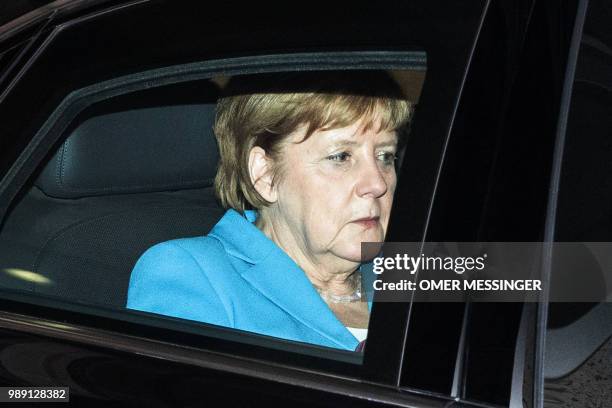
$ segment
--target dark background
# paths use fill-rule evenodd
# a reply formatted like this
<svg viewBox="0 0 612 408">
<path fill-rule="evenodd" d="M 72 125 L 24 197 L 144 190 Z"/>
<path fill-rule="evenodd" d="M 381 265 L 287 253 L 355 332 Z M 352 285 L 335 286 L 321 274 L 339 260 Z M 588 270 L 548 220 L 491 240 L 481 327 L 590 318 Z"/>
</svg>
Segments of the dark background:
<svg viewBox="0 0 612 408">
<path fill-rule="evenodd" d="M 7 22 L 21 15 L 28 13 L 28 12 L 44 5 L 52 2 L 54 0 L 6 0 L 0 2 L 0 26 L 4 25 Z"/>
</svg>

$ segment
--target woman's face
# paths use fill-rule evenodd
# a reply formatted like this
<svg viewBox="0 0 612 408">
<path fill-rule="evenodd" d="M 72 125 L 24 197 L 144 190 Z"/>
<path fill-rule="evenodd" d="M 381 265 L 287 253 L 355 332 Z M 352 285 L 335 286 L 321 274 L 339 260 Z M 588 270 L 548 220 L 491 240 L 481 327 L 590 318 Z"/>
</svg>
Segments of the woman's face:
<svg viewBox="0 0 612 408">
<path fill-rule="evenodd" d="M 344 260 L 359 263 L 361 259 L 361 242 L 381 242 L 385 237 L 396 184 L 396 175 L 394 162 L 397 151 L 397 136 L 395 131 L 379 131 L 376 125 L 364 131 L 362 120 L 348 127 L 314 132 L 309 138 L 302 142 L 305 132 L 303 127 L 289 136 L 282 155 L 281 173 L 275 189 L 276 200 L 267 213 L 273 216 L 272 223 L 277 231 L 276 237 L 289 242 L 279 242 L 283 248 L 292 252 L 297 249 L 312 260 L 324 262 Z"/>
</svg>

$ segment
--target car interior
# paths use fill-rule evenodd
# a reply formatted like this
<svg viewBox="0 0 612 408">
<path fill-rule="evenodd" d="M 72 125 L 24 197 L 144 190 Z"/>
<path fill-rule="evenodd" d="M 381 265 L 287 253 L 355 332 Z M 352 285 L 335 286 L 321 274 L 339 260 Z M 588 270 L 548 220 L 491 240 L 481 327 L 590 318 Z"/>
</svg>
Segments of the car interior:
<svg viewBox="0 0 612 408">
<path fill-rule="evenodd" d="M 131 270 L 140 256 L 154 244 L 178 238 L 206 235 L 225 212 L 216 199 L 213 185 L 217 167 L 218 153 L 213 128 L 216 102 L 229 77 L 221 75 L 212 78 L 155 86 L 145 82 L 135 90 L 128 86 L 118 95 L 95 102 L 88 102 L 57 139 L 58 143 L 12 205 L 0 229 L 0 287 L 42 294 L 68 301 L 113 308 L 125 308 Z M 417 101 L 424 81 L 424 71 L 395 71 L 391 73 L 411 100 Z M 399 151 L 399 166 L 404 155 Z"/>
<path fill-rule="evenodd" d="M 6 288 L 20 289 L 73 301 L 110 307 L 124 307 L 131 269 L 141 254 L 156 243 L 172 239 L 206 234 L 224 213 L 215 200 L 213 185 L 218 154 L 212 130 L 215 104 L 219 89 L 211 81 L 199 81 L 135 92 L 96 104 L 83 111 L 62 138 L 61 144 L 38 172 L 30 188 L 17 200 L 0 233 L 0 271 L 0 285 Z"/>
</svg>

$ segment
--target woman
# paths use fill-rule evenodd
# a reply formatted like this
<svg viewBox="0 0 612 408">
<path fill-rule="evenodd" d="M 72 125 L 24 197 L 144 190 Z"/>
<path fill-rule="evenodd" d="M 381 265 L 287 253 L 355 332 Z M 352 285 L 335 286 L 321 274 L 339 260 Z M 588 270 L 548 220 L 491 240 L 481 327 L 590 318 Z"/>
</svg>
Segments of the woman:
<svg viewBox="0 0 612 408">
<path fill-rule="evenodd" d="M 207 236 L 169 241 L 150 248 L 138 261 L 132 273 L 128 296 L 128 308 L 210 323 L 282 338 L 325 346 L 352 350 L 365 338 L 371 304 L 362 293 L 361 242 L 380 242 L 384 240 L 396 185 L 395 157 L 412 109 L 390 76 L 379 72 L 318 72 L 237 77 L 233 79 L 218 104 L 214 128 L 220 152 L 220 161 L 215 182 L 216 193 L 227 212 Z"/>
</svg>

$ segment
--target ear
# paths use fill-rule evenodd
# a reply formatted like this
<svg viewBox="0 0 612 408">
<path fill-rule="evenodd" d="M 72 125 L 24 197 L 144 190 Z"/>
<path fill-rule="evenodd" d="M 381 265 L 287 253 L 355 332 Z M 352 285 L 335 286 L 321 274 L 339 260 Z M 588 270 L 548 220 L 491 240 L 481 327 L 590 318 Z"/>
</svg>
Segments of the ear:
<svg viewBox="0 0 612 408">
<path fill-rule="evenodd" d="M 263 148 L 256 146 L 251 149 L 249 153 L 249 163 L 248 161 L 250 179 L 256 190 L 263 198 L 269 202 L 275 202 L 277 199 L 276 186 L 273 186 L 272 179 L 273 179 L 272 164 L 272 159 L 269 158 Z"/>
</svg>

